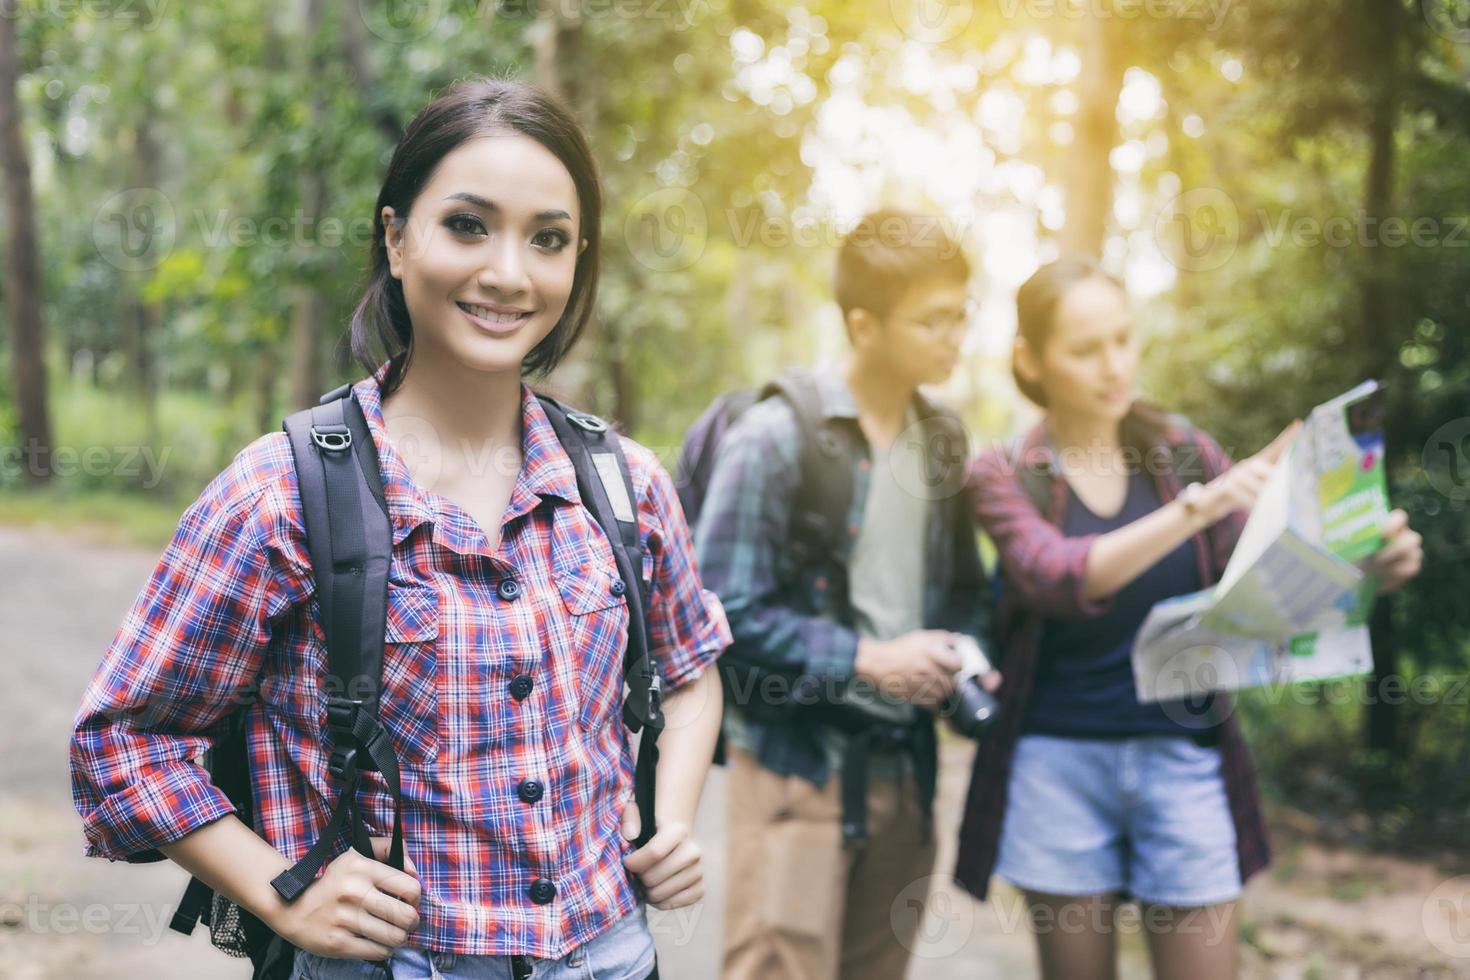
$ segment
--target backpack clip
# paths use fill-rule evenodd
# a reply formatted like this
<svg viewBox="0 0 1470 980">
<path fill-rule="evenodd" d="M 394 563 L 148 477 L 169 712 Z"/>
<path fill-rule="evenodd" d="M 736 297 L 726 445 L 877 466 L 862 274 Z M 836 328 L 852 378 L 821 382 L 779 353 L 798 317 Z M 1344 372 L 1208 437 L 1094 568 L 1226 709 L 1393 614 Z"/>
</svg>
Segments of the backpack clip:
<svg viewBox="0 0 1470 980">
<path fill-rule="evenodd" d="M 328 766 L 329 775 L 338 782 L 348 782 L 356 777 L 358 768 L 357 761 L 357 749 L 353 747 L 339 747 L 334 749 L 329 759 Z"/>
<path fill-rule="evenodd" d="M 570 410 L 565 413 L 568 420 L 587 431 L 594 433 L 601 433 L 607 431 L 609 425 L 603 420 L 595 416 L 580 412 Z"/>
<path fill-rule="evenodd" d="M 312 425 L 310 432 L 314 443 L 322 450 L 328 452 L 340 452 L 348 450 L 352 445 L 352 433 L 345 425 L 334 425 L 320 426 Z"/>
</svg>

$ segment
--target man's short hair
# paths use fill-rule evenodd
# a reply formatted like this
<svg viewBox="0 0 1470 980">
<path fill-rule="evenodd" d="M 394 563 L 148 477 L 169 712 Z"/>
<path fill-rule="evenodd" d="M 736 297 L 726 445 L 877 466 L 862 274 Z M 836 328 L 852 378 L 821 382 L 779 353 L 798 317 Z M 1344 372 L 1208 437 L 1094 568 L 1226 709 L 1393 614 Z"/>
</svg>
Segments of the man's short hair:
<svg viewBox="0 0 1470 980">
<path fill-rule="evenodd" d="M 852 309 L 865 309 L 881 319 L 887 316 L 906 290 L 916 282 L 939 279 L 965 284 L 970 277 L 970 267 L 961 247 L 949 234 L 938 217 L 883 208 L 864 216 L 844 239 L 839 249 L 834 280 L 834 294 L 845 318 Z"/>
</svg>

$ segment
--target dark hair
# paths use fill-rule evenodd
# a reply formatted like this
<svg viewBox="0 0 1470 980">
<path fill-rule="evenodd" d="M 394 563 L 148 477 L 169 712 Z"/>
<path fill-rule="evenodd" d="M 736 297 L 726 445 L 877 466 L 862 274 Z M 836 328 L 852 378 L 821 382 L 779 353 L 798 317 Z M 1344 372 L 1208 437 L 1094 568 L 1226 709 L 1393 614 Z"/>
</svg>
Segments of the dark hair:
<svg viewBox="0 0 1470 980">
<path fill-rule="evenodd" d="M 845 237 L 838 251 L 834 281 L 834 295 L 845 318 L 852 309 L 865 309 L 881 319 L 887 316 L 907 288 L 916 281 L 939 278 L 964 283 L 970 278 L 970 267 L 961 247 L 945 230 L 938 218 L 884 208 L 864 216 Z"/>
<path fill-rule="evenodd" d="M 1095 278 L 1100 278 L 1122 288 L 1118 281 L 1103 270 L 1095 260 L 1082 256 L 1067 256 L 1041 267 L 1022 284 L 1017 294 L 1017 332 L 1034 354 L 1039 357 L 1054 328 L 1056 309 L 1067 291 L 1074 285 Z M 1025 379 L 1017 369 L 1013 357 L 1012 372 L 1018 388 L 1027 398 L 1039 406 L 1047 406 L 1043 386 Z"/>
<path fill-rule="evenodd" d="M 589 242 L 577 257 L 572 290 L 561 318 L 549 334 L 528 353 L 521 367 L 528 373 L 543 375 L 555 367 L 583 332 L 592 314 L 599 275 L 601 192 L 596 166 L 583 132 L 568 110 L 551 96 L 530 85 L 514 81 L 480 78 L 460 82 L 420 111 L 408 125 L 391 158 L 373 213 L 373 238 L 366 284 L 351 319 L 349 332 L 352 354 L 370 373 L 376 371 L 385 356 L 392 362 L 382 385 L 384 395 L 398 388 L 411 350 L 412 327 L 400 282 L 390 275 L 382 210 L 390 205 L 398 219 L 406 218 L 411 206 L 443 158 L 468 140 L 510 132 L 537 140 L 566 167 L 575 185 L 580 207 L 580 237 Z"/>
</svg>

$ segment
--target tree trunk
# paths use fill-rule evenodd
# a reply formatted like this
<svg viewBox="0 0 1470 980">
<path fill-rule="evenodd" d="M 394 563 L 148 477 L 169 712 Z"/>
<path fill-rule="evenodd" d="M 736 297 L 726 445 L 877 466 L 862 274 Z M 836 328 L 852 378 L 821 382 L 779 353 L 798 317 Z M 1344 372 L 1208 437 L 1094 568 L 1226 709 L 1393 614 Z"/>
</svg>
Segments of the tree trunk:
<svg viewBox="0 0 1470 980">
<path fill-rule="evenodd" d="M 160 371 L 155 345 L 162 318 L 158 304 L 146 301 L 140 296 L 129 296 L 129 313 L 125 321 L 128 359 L 134 391 L 144 412 L 146 443 L 156 446 L 160 440 L 158 406 Z M 160 147 L 154 137 L 151 100 L 145 100 L 142 116 L 135 132 L 136 143 L 138 186 L 161 189 Z"/>
<path fill-rule="evenodd" d="M 372 64 L 370 46 L 357 4 L 348 0 L 339 4 L 340 23 L 338 29 L 342 57 L 355 77 L 359 98 L 364 110 L 375 126 L 391 144 L 396 145 L 403 136 L 403 123 L 385 102 L 379 87 L 377 74 Z"/>
<path fill-rule="evenodd" d="M 1393 210 L 1394 138 L 1399 112 L 1397 65 L 1402 17 L 1395 0 L 1364 0 L 1364 36 L 1380 54 L 1373 66 L 1364 65 L 1365 79 L 1372 87 L 1369 124 L 1370 158 L 1364 186 L 1365 227 L 1376 228 Z M 1391 287 L 1390 252 L 1370 241 L 1362 268 L 1359 349 L 1365 352 L 1365 367 L 1370 376 L 1385 379 L 1393 369 L 1403 324 L 1396 323 Z M 1393 626 L 1392 599 L 1383 598 L 1369 621 L 1375 668 L 1368 684 L 1367 738 L 1371 747 L 1393 750 L 1398 742 L 1398 718 L 1394 705 L 1382 696 L 1383 680 L 1399 673 L 1398 636 Z M 1401 393 L 1389 388 L 1385 423 L 1388 452 L 1395 451 L 1393 432 L 1404 428 L 1398 421 L 1408 406 Z"/>
<path fill-rule="evenodd" d="M 306 273 L 297 273 L 305 279 L 293 287 L 293 306 L 291 330 L 291 396 L 293 408 L 304 408 L 315 404 L 323 389 L 322 376 L 321 338 L 328 307 L 312 272 L 321 265 L 316 238 L 319 224 L 325 209 L 327 190 L 325 175 L 326 162 L 319 150 L 319 137 L 314 136 L 306 164 L 300 178 L 301 214 L 306 240 L 296 246 L 307 253 Z M 307 68 L 308 77 L 321 77 L 325 67 L 322 55 L 323 0 L 306 0 L 304 34 L 310 46 Z M 308 99 L 308 126 L 314 134 L 320 132 L 324 113 L 320 89 L 315 89 Z"/>
<path fill-rule="evenodd" d="M 1059 238 L 1063 252 L 1097 257 L 1101 254 L 1113 201 L 1113 175 L 1110 156 L 1117 134 L 1116 106 L 1122 83 L 1123 64 L 1117 53 L 1114 19 L 1089 15 L 1082 22 L 1082 68 L 1078 86 L 1080 97 L 1073 148 L 1066 158 L 1064 187 L 1066 218 Z"/>
<path fill-rule="evenodd" d="M 52 432 L 49 417 L 42 309 L 43 283 L 29 161 L 23 134 L 18 88 L 17 13 L 13 0 L 0 0 L 0 156 L 3 160 L 8 231 L 6 237 L 6 308 L 10 324 L 12 371 L 22 459 L 27 481 L 33 485 L 47 484 L 51 477 Z"/>
</svg>

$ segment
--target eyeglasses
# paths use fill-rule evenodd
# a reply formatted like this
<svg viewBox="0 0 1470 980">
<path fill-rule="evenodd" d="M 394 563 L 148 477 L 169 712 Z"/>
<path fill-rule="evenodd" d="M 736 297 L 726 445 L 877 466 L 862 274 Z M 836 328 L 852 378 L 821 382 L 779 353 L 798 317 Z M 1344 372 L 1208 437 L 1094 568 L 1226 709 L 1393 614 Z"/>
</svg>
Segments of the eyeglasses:
<svg viewBox="0 0 1470 980">
<path fill-rule="evenodd" d="M 976 299 L 968 298 L 960 310 L 938 311 L 922 318 L 903 321 L 929 334 L 937 335 L 958 332 L 966 332 L 978 311 L 980 305 Z"/>
</svg>

